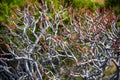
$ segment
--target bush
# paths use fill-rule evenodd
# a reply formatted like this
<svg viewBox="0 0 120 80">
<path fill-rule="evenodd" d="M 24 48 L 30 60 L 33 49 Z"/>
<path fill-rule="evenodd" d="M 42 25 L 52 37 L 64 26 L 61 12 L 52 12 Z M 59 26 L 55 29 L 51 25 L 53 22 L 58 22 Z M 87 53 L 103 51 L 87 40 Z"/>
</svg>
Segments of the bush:
<svg viewBox="0 0 120 80">
<path fill-rule="evenodd" d="M 2 74 L 0 74 L 0 78 L 7 80 L 13 79 L 32 80 L 36 79 L 40 80 L 49 79 L 57 80 L 68 79 L 81 79 L 94 80 L 106 78 L 106 73 L 107 68 L 111 65 L 110 62 L 114 66 L 116 70 L 112 70 L 115 71 L 109 76 L 114 75 L 111 79 L 118 79 L 119 69 L 119 53 L 120 49 L 119 45 L 120 41 L 120 28 L 116 26 L 117 19 L 113 12 L 109 11 L 105 11 L 101 14 L 98 10 L 93 13 L 89 10 L 87 10 L 83 13 L 78 13 L 76 17 L 73 12 L 68 11 L 62 7 L 57 11 L 56 12 L 55 6 L 51 3 L 50 3 L 52 7 L 50 7 L 45 3 L 43 4 L 38 4 L 30 6 L 25 7 L 23 11 L 16 12 L 16 14 L 17 18 L 13 18 L 10 22 L 15 28 L 13 29 L 6 25 L 8 24 L 2 24 L 7 27 L 8 33 L 5 34 L 9 41 L 6 42 L 7 45 L 6 45 L 9 51 L 8 53 L 2 50 L 1 49 L 2 54 L 0 55 L 2 59 L 1 58 L 0 64 L 1 62 L 1 67 L 0 67 Z M 67 24 L 66 22 L 67 19 Z"/>
</svg>

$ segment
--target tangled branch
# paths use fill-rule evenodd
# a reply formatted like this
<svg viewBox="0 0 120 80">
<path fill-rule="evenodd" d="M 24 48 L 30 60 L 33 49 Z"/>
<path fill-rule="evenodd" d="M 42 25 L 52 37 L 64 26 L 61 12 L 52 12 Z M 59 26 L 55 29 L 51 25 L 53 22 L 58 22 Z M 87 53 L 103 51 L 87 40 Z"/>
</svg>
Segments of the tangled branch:
<svg viewBox="0 0 120 80">
<path fill-rule="evenodd" d="M 56 80 L 61 80 L 65 78 L 66 77 L 67 79 L 80 78 L 87 80 L 93 80 L 102 79 L 106 76 L 105 73 L 106 70 L 111 64 L 112 61 L 116 68 L 116 72 L 112 75 L 111 79 L 118 79 L 119 77 L 120 55 L 120 28 L 116 25 L 117 21 L 117 19 L 113 12 L 109 11 L 110 12 L 106 11 L 103 13 L 96 11 L 93 14 L 88 11 L 85 12 L 80 15 L 75 16 L 75 15 L 71 16 L 72 13 L 68 13 L 67 10 L 60 7 L 60 10 L 58 11 L 55 10 L 54 5 L 53 6 L 51 2 L 52 9 L 51 7 L 50 9 L 46 3 L 42 5 L 32 5 L 32 7 L 29 6 L 24 8 L 24 11 L 17 11 L 17 19 L 11 21 L 12 25 L 13 23 L 15 27 L 15 29 L 9 28 L 9 32 L 5 34 L 7 36 L 9 41 L 8 44 L 9 49 L 9 53 L 2 51 L 3 54 L 0 55 L 0 63 L 3 65 L 0 65 L 0 72 L 2 72 L 1 77 L 4 77 L 1 79 L 8 79 L 15 80 L 13 79 L 24 80 L 41 80 L 45 79 Z M 5 58 L 6 54 L 9 54 L 10 58 Z M 10 64 L 12 65 L 7 65 Z"/>
</svg>

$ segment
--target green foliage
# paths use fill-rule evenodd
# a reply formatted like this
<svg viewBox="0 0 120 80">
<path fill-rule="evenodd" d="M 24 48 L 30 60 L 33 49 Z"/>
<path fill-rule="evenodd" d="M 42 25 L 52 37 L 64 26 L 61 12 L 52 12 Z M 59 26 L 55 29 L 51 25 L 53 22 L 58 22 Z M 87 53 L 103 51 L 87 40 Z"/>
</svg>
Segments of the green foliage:
<svg viewBox="0 0 120 80">
<path fill-rule="evenodd" d="M 72 1 L 73 5 L 73 6 L 78 7 L 86 7 L 91 4 L 91 1 L 89 0 L 74 0 Z"/>
<path fill-rule="evenodd" d="M 105 4 L 106 8 L 114 8 L 116 14 L 119 15 L 120 13 L 120 0 L 105 0 Z"/>
<path fill-rule="evenodd" d="M 28 4 L 27 2 L 35 3 L 35 2 L 39 3 L 37 2 L 42 2 L 43 4 L 44 0 L 28 0 L 30 1 L 26 0 L 2 0 L 2 2 L 0 4 L 0 9 L 1 7 L 0 14 L 0 22 L 3 21 L 3 22 L 7 22 L 7 21 L 10 17 L 11 16 L 14 14 L 13 10 L 14 8 L 23 9 L 23 5 L 24 6 Z M 59 11 L 60 8 L 63 3 L 64 8 L 66 4 L 67 4 L 69 8 L 72 4 L 72 9 L 77 8 L 84 8 L 85 7 L 91 10 L 94 10 L 96 7 L 97 6 L 101 7 L 102 6 L 98 3 L 93 2 L 90 0 L 48 0 L 47 2 L 48 4 L 52 2 L 53 2 L 55 10 L 58 11 Z M 51 4 L 50 7 L 52 6 Z"/>
<path fill-rule="evenodd" d="M 0 4 L 0 10 L 1 8 L 0 13 L 0 22 L 7 22 L 8 20 L 9 18 L 10 20 L 10 16 L 14 15 L 14 11 L 12 10 L 16 9 L 16 8 L 21 10 L 22 9 L 26 6 L 25 5 L 29 4 L 31 1 L 31 3 L 35 3 L 37 1 L 35 0 L 28 0 L 30 1 L 26 0 L 2 0 Z"/>
<path fill-rule="evenodd" d="M 99 4 L 98 2 L 94 2 L 95 6 L 99 6 L 100 10 L 101 9 L 106 6 L 104 5 L 106 4 Z"/>
<path fill-rule="evenodd" d="M 2 2 L 0 4 L 0 9 L 1 7 L 0 14 L 0 21 L 8 22 L 7 21 L 6 19 L 10 17 L 13 13 L 12 9 L 15 8 L 23 8 L 21 7 L 25 5 L 25 0 L 2 0 Z"/>
<path fill-rule="evenodd" d="M 105 0 L 105 6 L 108 7 L 112 7 L 119 6 L 119 2 L 120 2 L 119 0 Z"/>
<path fill-rule="evenodd" d="M 65 0 L 64 3 L 64 5 L 68 5 L 68 7 L 72 5 L 72 8 L 79 8 L 77 9 L 82 8 L 86 8 L 91 10 L 95 10 L 96 7 L 102 8 L 104 5 L 105 4 L 101 4 L 97 2 L 93 2 L 90 0 Z M 62 0 L 60 0 L 60 1 L 61 1 Z"/>
<path fill-rule="evenodd" d="M 120 27 L 120 20 L 117 24 L 118 27 Z"/>
</svg>

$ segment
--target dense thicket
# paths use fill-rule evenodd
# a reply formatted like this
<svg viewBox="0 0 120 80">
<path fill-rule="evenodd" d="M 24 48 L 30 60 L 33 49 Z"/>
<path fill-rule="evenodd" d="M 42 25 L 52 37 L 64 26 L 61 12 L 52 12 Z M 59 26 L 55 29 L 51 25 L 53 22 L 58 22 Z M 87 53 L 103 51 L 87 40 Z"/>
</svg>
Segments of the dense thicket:
<svg viewBox="0 0 120 80">
<path fill-rule="evenodd" d="M 117 23 L 119 18 L 115 15 L 113 10 L 109 10 L 105 9 L 101 10 L 98 8 L 92 11 L 86 6 L 81 8 L 82 5 L 86 4 L 80 0 L 65 0 L 66 2 L 63 0 L 39 0 L 39 4 L 36 0 L 34 3 L 26 0 L 24 8 L 16 7 L 11 7 L 13 11 L 8 18 L 7 16 L 8 21 L 4 23 L 5 17 L 2 21 L 0 36 L 0 79 L 5 80 L 93 80 L 104 79 L 119 80 L 120 54 L 120 27 Z M 89 4 L 89 2 L 86 3 Z"/>
</svg>

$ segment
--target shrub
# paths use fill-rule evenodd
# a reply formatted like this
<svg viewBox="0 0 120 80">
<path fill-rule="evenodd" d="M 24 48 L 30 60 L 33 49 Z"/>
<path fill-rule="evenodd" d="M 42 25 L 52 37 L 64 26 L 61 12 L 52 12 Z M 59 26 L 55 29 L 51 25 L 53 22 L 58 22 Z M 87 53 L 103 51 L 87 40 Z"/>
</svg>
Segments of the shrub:
<svg viewBox="0 0 120 80">
<path fill-rule="evenodd" d="M 91 80 L 102 79 L 107 76 L 105 72 L 110 65 L 111 61 L 116 68 L 112 74 L 115 75 L 111 77 L 114 79 L 117 78 L 118 80 L 119 72 L 119 53 L 120 49 L 119 45 L 120 41 L 120 28 L 116 26 L 117 20 L 117 19 L 113 12 L 109 11 L 103 10 L 105 12 L 101 13 L 99 11 L 95 11 L 93 14 L 91 11 L 87 10 L 83 13 L 79 13 L 75 15 L 74 16 L 74 11 L 73 13 L 68 11 L 62 7 L 57 11 L 55 10 L 55 6 L 51 3 L 50 3 L 52 7 L 49 7 L 46 3 L 44 4 L 38 4 L 30 6 L 29 5 L 22 11 L 17 12 L 17 18 L 13 18 L 10 22 L 15 28 L 13 29 L 6 25 L 8 24 L 2 24 L 7 27 L 8 31 L 8 33 L 6 33 L 6 37 L 8 37 L 9 42 L 5 43 L 7 44 L 7 48 L 9 48 L 9 53 L 2 51 L 1 57 L 2 57 L 1 61 L 1 65 L 0 69 L 2 69 L 0 76 L 2 79 L 6 79 L 7 80 L 6 77 L 8 77 L 8 80 L 11 79 L 15 79 L 32 80 L 37 79 L 41 80 L 48 79 L 58 80 L 65 79 L 84 79 Z M 66 22 L 67 19 L 67 24 Z M 10 56 L 9 58 L 7 57 Z"/>
</svg>

